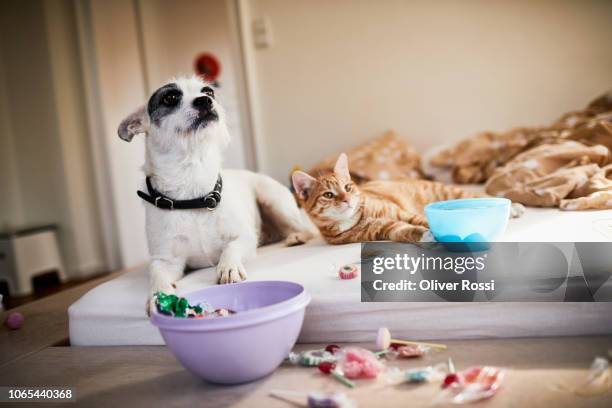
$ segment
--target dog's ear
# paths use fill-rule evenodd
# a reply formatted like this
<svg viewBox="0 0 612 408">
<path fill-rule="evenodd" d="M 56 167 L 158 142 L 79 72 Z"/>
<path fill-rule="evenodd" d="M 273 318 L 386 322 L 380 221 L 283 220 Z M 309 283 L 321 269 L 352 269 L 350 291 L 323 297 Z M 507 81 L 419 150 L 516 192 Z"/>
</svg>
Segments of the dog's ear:
<svg viewBox="0 0 612 408">
<path fill-rule="evenodd" d="M 120 138 L 128 142 L 130 142 L 135 135 L 142 133 L 147 133 L 149 126 L 149 119 L 145 105 L 131 114 L 122 121 L 119 126 L 118 130 L 118 134 Z"/>
<path fill-rule="evenodd" d="M 292 183 L 295 190 L 300 199 L 305 200 L 307 199 L 314 183 L 317 180 L 306 173 L 301 171 L 295 171 L 292 175 Z"/>
<path fill-rule="evenodd" d="M 348 159 L 346 154 L 345 153 L 341 153 L 337 160 L 337 161 L 334 168 L 334 172 L 336 175 L 346 179 L 350 179 L 350 173 L 348 167 Z"/>
</svg>

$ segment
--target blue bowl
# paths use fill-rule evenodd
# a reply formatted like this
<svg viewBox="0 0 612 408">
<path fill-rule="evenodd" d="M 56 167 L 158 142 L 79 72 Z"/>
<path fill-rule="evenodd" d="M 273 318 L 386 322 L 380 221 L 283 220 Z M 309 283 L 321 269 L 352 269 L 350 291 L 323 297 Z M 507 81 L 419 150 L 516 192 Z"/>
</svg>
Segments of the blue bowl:
<svg viewBox="0 0 612 408">
<path fill-rule="evenodd" d="M 507 226 L 511 208 L 511 201 L 504 198 L 473 198 L 435 202 L 425 206 L 425 213 L 431 230 L 437 242 L 452 243 L 485 243 L 497 241 L 503 234 Z M 475 249 L 472 244 L 469 249 Z"/>
</svg>

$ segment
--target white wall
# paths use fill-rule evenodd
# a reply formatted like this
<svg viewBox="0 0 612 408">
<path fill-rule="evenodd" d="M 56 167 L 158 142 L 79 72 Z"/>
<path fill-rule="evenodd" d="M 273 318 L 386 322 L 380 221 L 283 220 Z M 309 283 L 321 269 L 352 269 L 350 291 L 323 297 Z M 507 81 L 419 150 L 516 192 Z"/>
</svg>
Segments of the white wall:
<svg viewBox="0 0 612 408">
<path fill-rule="evenodd" d="M 14 139 L 9 108 L 9 95 L 7 91 L 6 77 L 3 59 L 5 58 L 5 53 L 2 47 L 2 43 L 0 40 L 0 175 L 0 197 L 6 198 L 0 201 L 0 229 L 10 229 L 23 224 L 24 218 L 18 181 L 16 149 Z"/>
<path fill-rule="evenodd" d="M 284 182 L 293 165 L 310 166 L 323 157 L 356 144 L 391 128 L 407 138 L 421 151 L 431 145 L 455 141 L 481 130 L 502 130 L 513 126 L 547 124 L 565 111 L 581 107 L 594 97 L 612 87 L 612 1 L 390 1 L 345 0 L 331 1 L 312 1 L 254 0 L 246 3 L 245 30 L 250 30 L 253 18 L 265 17 L 270 21 L 274 39 L 272 48 L 256 49 L 251 42 L 246 44 L 253 56 L 259 116 L 257 116 L 263 170 Z"/>
<path fill-rule="evenodd" d="M 69 222 L 66 227 L 73 247 L 71 257 L 79 274 L 97 273 L 108 268 L 103 252 L 97 195 L 95 189 L 88 131 L 82 73 L 77 36 L 76 18 L 71 0 L 45 1 L 46 30 L 51 64 L 51 80 L 54 98 L 53 105 L 56 109 L 59 144 L 61 150 L 62 180 L 66 187 L 66 193 L 62 199 Z"/>
<path fill-rule="evenodd" d="M 117 137 L 117 127 L 121 120 L 143 103 L 147 93 L 145 88 L 137 34 L 136 16 L 133 2 L 118 0 L 92 0 L 84 3 L 79 12 L 81 35 L 85 42 L 81 49 L 90 50 L 91 54 L 84 55 L 84 68 L 89 71 L 88 82 L 88 98 L 93 122 L 99 115 L 97 125 L 90 130 L 99 143 L 97 163 L 102 166 L 95 169 L 106 182 L 101 187 L 105 202 L 114 211 L 107 213 L 105 222 L 112 223 L 116 228 L 106 232 L 106 240 L 116 240 L 120 267 L 132 266 L 148 260 L 144 218 L 144 206 L 135 191 L 142 186 L 144 180 L 141 167 L 144 162 L 144 139 L 138 136 L 129 144 Z"/>
<path fill-rule="evenodd" d="M 0 52 L 1 56 L 0 81 L 0 117 L 2 121 L 0 130 L 1 156 L 3 171 L 0 193 L 3 202 L 0 214 L 0 223 L 4 227 L 17 228 L 51 223 L 59 226 L 60 245 L 69 276 L 73 277 L 99 272 L 104 268 L 95 199 L 90 188 L 91 170 L 89 165 L 87 131 L 80 109 L 84 102 L 79 79 L 79 66 L 74 16 L 70 14 L 71 0 L 59 0 L 49 3 L 38 0 L 25 2 L 4 3 L 0 17 Z"/>
</svg>

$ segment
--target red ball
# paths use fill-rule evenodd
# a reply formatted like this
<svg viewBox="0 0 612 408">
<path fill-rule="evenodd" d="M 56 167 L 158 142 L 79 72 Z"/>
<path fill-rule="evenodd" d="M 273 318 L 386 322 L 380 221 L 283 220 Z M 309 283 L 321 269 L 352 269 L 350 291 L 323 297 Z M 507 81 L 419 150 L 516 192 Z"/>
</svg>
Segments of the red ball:
<svg viewBox="0 0 612 408">
<path fill-rule="evenodd" d="M 322 373 L 329 374 L 335 369 L 336 365 L 335 363 L 326 361 L 322 361 L 318 366 L 318 368 Z"/>
<path fill-rule="evenodd" d="M 334 344 L 331 344 L 325 347 L 325 351 L 329 352 L 329 353 L 333 354 L 341 348 L 339 346 Z"/>
<path fill-rule="evenodd" d="M 4 323 L 6 327 L 7 327 L 12 330 L 16 330 L 21 328 L 23 324 L 24 320 L 24 317 L 21 313 L 17 312 L 12 312 L 10 313 L 9 313 Z"/>
</svg>

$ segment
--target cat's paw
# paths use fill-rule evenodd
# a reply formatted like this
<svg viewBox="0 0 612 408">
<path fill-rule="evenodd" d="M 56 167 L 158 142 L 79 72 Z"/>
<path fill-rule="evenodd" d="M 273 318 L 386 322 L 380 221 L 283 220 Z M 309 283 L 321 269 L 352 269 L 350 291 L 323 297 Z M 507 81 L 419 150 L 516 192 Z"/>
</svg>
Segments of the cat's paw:
<svg viewBox="0 0 612 408">
<path fill-rule="evenodd" d="M 521 217 L 524 213 L 525 212 L 525 208 L 523 204 L 519 203 L 512 203 L 511 208 L 510 217 L 513 218 L 517 218 Z"/>
<path fill-rule="evenodd" d="M 287 246 L 294 246 L 301 245 L 305 243 L 309 240 L 310 237 L 308 233 L 302 232 L 294 232 L 290 234 L 289 234 L 285 240 L 286 247 Z"/>
<path fill-rule="evenodd" d="M 424 243 L 436 242 L 435 238 L 433 234 L 430 230 L 426 230 L 422 235 L 419 241 L 417 242 Z"/>
<path fill-rule="evenodd" d="M 223 262 L 218 264 L 216 269 L 218 280 L 218 284 L 226 284 L 235 283 L 243 281 L 247 279 L 247 275 L 244 267 L 241 262 Z"/>
</svg>

